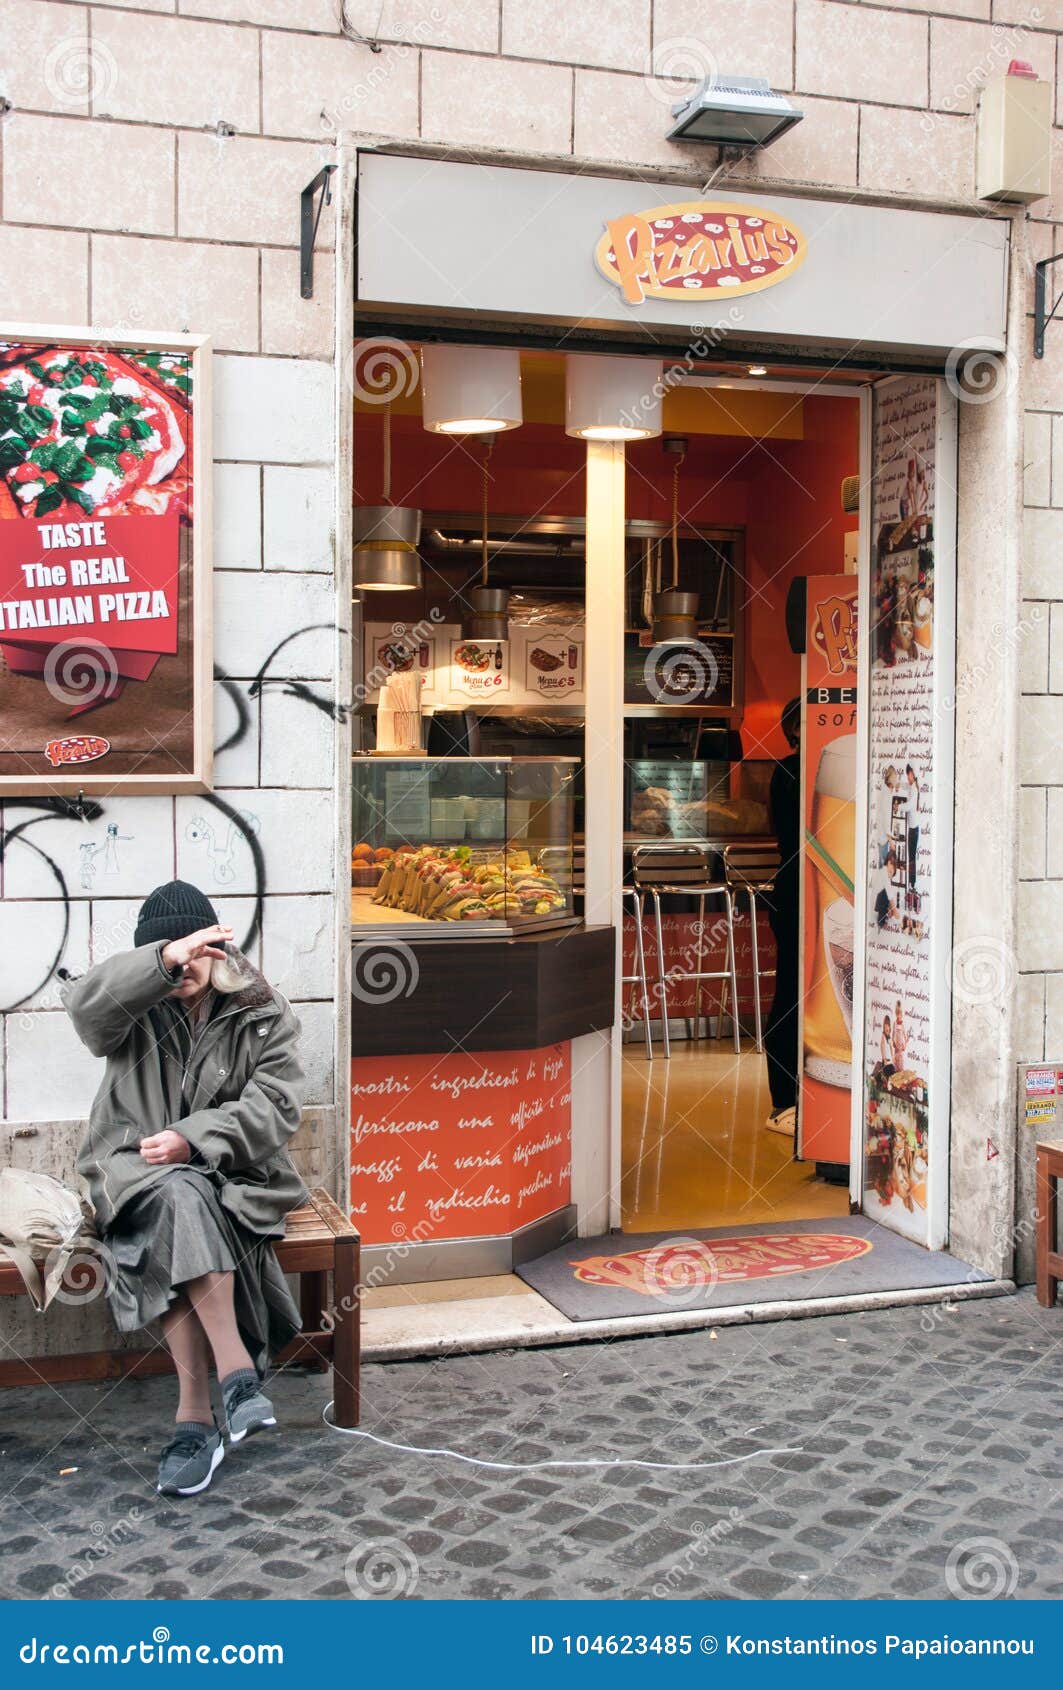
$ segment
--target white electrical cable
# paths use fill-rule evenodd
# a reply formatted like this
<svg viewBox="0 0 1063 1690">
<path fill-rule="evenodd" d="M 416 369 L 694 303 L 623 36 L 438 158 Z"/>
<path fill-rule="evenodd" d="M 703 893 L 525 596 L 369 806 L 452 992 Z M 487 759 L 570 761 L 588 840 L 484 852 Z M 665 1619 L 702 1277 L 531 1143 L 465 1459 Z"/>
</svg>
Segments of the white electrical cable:
<svg viewBox="0 0 1063 1690">
<path fill-rule="evenodd" d="M 634 1467 L 653 1470 L 672 1471 L 706 1470 L 727 1467 L 770 1456 L 803 1453 L 801 1448 L 775 1448 L 761 1449 L 737 1457 L 708 1462 L 659 1462 L 620 1457 L 607 1459 L 552 1460 L 523 1463 L 493 1461 L 474 1457 L 444 1448 L 432 1448 L 400 1444 L 357 1428 L 340 1428 L 328 1417 L 334 1403 L 330 1401 L 323 1411 L 322 1419 L 329 1428 L 341 1434 L 364 1439 L 381 1447 L 401 1453 L 447 1458 L 478 1467 L 501 1471 L 528 1471 L 555 1468 L 607 1468 Z"/>
</svg>

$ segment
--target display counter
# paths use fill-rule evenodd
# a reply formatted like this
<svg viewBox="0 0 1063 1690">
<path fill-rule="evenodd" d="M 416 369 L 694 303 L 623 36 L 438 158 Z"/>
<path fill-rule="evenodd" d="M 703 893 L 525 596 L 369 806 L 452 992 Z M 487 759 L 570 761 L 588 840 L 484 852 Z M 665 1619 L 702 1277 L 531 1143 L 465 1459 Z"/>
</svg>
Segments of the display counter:
<svg viewBox="0 0 1063 1690">
<path fill-rule="evenodd" d="M 613 1025 L 617 939 L 613 928 L 575 925 L 566 930 L 509 937 L 356 937 L 352 943 L 351 1212 L 362 1234 L 367 1274 L 377 1285 L 500 1273 L 561 1244 L 576 1228 L 570 1190 L 573 1041 Z"/>
<path fill-rule="evenodd" d="M 570 1193 L 573 1042 L 610 1028 L 615 1018 L 616 934 L 610 926 L 583 926 L 576 910 L 572 799 L 575 758 L 356 758 L 352 782 L 351 1065 L 351 1212 L 362 1235 L 368 1282 L 397 1283 L 503 1272 L 560 1244 L 576 1226 Z"/>
</svg>

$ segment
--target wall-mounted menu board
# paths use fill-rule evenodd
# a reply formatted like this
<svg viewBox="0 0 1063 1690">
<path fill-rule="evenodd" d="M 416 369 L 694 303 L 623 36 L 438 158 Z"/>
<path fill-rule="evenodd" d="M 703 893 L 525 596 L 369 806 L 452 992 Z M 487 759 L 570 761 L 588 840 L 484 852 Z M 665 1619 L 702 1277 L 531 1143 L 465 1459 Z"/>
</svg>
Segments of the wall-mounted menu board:
<svg viewBox="0 0 1063 1690">
<path fill-rule="evenodd" d="M 0 791 L 52 794 L 116 790 L 174 792 L 204 790 L 210 783 L 211 719 L 209 512 L 202 497 L 209 454 L 209 342 L 194 335 L 119 341 L 91 332 L 0 327 Z"/>
<path fill-rule="evenodd" d="M 644 709 L 691 709 L 701 713 L 708 709 L 728 711 L 735 707 L 734 635 L 714 632 L 682 644 L 641 645 L 637 636 L 626 636 L 624 659 L 624 697 L 626 705 Z"/>
</svg>

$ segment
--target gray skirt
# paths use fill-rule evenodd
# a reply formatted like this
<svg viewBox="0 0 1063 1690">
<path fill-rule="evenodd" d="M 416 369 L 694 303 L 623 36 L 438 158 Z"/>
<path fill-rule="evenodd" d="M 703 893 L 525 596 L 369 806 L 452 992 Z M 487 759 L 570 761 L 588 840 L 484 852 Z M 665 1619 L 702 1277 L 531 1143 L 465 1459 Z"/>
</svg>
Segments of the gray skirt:
<svg viewBox="0 0 1063 1690">
<path fill-rule="evenodd" d="M 269 1240 L 243 1227 L 221 1206 L 214 1180 L 207 1174 L 185 1166 L 176 1166 L 120 1210 L 104 1239 L 113 1259 L 114 1273 L 107 1295 L 111 1315 L 120 1332 L 134 1332 L 159 1319 L 179 1297 L 183 1285 L 210 1272 L 233 1272 L 235 1314 L 240 1335 L 260 1374 L 266 1371 L 270 1355 L 279 1352 L 300 1330 L 299 1313 Z"/>
</svg>

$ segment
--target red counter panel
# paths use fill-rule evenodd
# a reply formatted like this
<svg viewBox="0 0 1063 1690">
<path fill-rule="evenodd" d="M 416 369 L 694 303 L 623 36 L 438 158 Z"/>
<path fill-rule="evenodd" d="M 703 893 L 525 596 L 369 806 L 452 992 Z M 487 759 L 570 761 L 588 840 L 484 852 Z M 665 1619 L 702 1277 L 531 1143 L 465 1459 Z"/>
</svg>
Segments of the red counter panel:
<svg viewBox="0 0 1063 1690">
<path fill-rule="evenodd" d="M 567 1041 L 541 1049 L 355 1058 L 351 1066 L 351 1214 L 367 1246 L 509 1235 L 569 1204 L 571 1155 L 571 1046 Z"/>
</svg>

